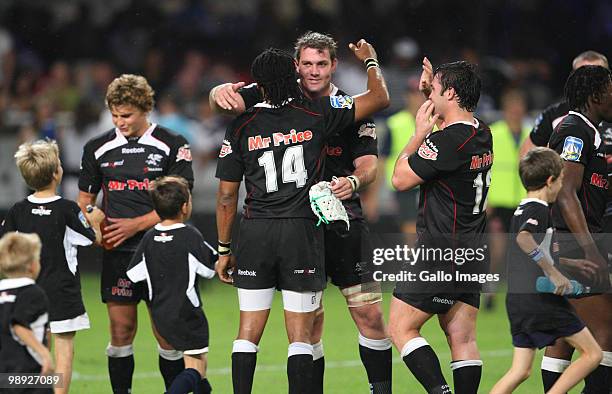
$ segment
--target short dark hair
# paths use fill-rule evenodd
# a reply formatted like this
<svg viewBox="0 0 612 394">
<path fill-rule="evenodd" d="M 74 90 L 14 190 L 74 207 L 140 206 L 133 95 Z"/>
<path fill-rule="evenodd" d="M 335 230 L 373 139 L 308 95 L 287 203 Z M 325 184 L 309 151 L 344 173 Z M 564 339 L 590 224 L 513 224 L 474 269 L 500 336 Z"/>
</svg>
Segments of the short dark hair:
<svg viewBox="0 0 612 394">
<path fill-rule="evenodd" d="M 583 52 L 578 55 L 573 59 L 572 64 L 572 68 L 575 70 L 578 63 L 582 61 L 587 61 L 591 62 L 600 61 L 605 64 L 605 68 L 609 68 L 608 60 L 606 56 L 598 52 L 591 50 Z"/>
<path fill-rule="evenodd" d="M 316 32 L 308 31 L 297 39 L 294 46 L 294 56 L 298 61 L 300 58 L 300 53 L 303 48 L 312 48 L 321 51 L 328 50 L 332 61 L 336 58 L 337 42 L 329 35 Z"/>
<path fill-rule="evenodd" d="M 481 84 L 481 80 L 476 71 L 476 66 L 466 61 L 457 61 L 455 62 L 443 64 L 435 68 L 433 77 L 438 76 L 442 89 L 441 96 L 448 88 L 453 88 L 457 94 L 459 107 L 464 109 L 470 112 L 474 112 L 480 97 Z"/>
<path fill-rule="evenodd" d="M 185 178 L 175 175 L 160 177 L 154 181 L 150 193 L 154 208 L 157 213 L 162 220 L 175 218 L 179 216 L 183 204 L 188 203 L 190 196 L 189 184 Z"/>
<path fill-rule="evenodd" d="M 585 111 L 589 104 L 589 99 L 595 102 L 599 102 L 607 92 L 612 82 L 612 75 L 610 70 L 601 66 L 588 65 L 579 68 L 573 71 L 568 78 L 565 85 L 564 92 L 565 98 L 571 110 Z"/>
<path fill-rule="evenodd" d="M 269 48 L 256 57 L 251 66 L 251 73 L 258 86 L 263 89 L 263 95 L 265 100 L 274 106 L 280 106 L 288 102 L 289 99 L 303 99 L 303 94 L 298 83 L 294 57 L 293 58 L 288 52 L 274 48 Z"/>
<path fill-rule="evenodd" d="M 552 176 L 554 180 L 559 177 L 563 168 L 563 163 L 558 153 L 549 148 L 543 147 L 535 147 L 528 152 L 521 160 L 519 164 L 519 173 L 521 181 L 527 191 L 535 191 L 540 189 L 545 186 L 548 178 Z"/>
</svg>

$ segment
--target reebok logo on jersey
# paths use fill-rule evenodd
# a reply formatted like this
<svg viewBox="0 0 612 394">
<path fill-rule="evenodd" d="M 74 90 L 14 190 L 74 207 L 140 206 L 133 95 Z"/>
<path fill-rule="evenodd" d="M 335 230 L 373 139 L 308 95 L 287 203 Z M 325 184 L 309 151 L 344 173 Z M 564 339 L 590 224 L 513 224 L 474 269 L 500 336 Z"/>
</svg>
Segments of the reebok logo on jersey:
<svg viewBox="0 0 612 394">
<path fill-rule="evenodd" d="M 224 139 L 222 144 L 221 149 L 219 154 L 219 158 L 223 158 L 232 153 L 231 143 L 227 140 Z"/>
<path fill-rule="evenodd" d="M 178 162 L 182 160 L 187 162 L 191 162 L 192 161 L 192 157 L 190 147 L 187 143 L 178 149 L 177 155 L 176 162 Z"/>
<path fill-rule="evenodd" d="M 161 235 L 154 236 L 154 241 L 164 243 L 169 242 L 173 240 L 173 235 L 168 235 L 167 233 L 163 232 L 159 234 Z"/>
<path fill-rule="evenodd" d="M 354 101 L 352 97 L 348 95 L 344 95 L 342 96 L 330 96 L 330 105 L 334 108 L 342 109 L 341 108 L 351 109 Z"/>
<path fill-rule="evenodd" d="M 237 272 L 238 275 L 243 276 L 249 276 L 256 277 L 257 275 L 255 270 L 246 270 L 238 269 Z"/>
<path fill-rule="evenodd" d="M 531 218 L 529 218 L 526 222 L 526 223 L 531 224 L 535 226 L 537 226 L 539 222 L 538 221 L 538 220 Z"/>
<path fill-rule="evenodd" d="M 438 149 L 435 144 L 428 139 L 426 139 L 421 145 L 418 150 L 418 155 L 422 158 L 428 160 L 437 160 L 438 153 Z"/>
<path fill-rule="evenodd" d="M 152 153 L 153 154 L 149 154 L 145 163 L 151 166 L 159 166 L 161 161 L 163 158 L 164 157 L 160 154 Z"/>
<path fill-rule="evenodd" d="M 432 300 L 432 302 L 449 305 L 454 305 L 455 301 L 454 300 L 450 300 L 445 298 L 433 297 Z"/>
<path fill-rule="evenodd" d="M 145 148 L 143 147 L 137 147 L 135 148 L 122 148 L 121 153 L 124 154 L 134 154 L 143 153 L 145 152 Z"/>
<path fill-rule="evenodd" d="M 584 144 L 583 140 L 579 138 L 571 136 L 567 136 L 564 142 L 563 149 L 561 154 L 561 158 L 567 161 L 571 161 L 578 162 L 580 159 L 582 151 Z"/>
<path fill-rule="evenodd" d="M 358 130 L 358 137 L 360 138 L 365 137 L 369 137 L 374 139 L 375 140 L 377 139 L 375 123 L 365 123 L 361 124 Z"/>
<path fill-rule="evenodd" d="M 51 215 L 52 211 L 51 209 L 45 209 L 45 207 L 44 206 L 40 206 L 37 208 L 33 208 L 31 212 L 32 214 L 40 216 L 47 216 Z"/>
</svg>

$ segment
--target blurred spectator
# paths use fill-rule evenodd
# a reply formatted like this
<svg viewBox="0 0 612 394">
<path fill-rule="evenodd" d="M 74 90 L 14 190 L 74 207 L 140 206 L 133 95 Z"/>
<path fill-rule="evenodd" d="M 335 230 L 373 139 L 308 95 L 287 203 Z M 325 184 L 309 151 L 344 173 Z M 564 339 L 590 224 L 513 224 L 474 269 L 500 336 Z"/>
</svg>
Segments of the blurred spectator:
<svg viewBox="0 0 612 394">
<path fill-rule="evenodd" d="M 408 77 L 421 74 L 421 62 L 419 56 L 419 46 L 417 42 L 410 37 L 402 37 L 394 42 L 392 46 L 392 59 L 383 67 L 383 71 L 388 88 L 391 101 L 389 108 L 385 111 L 389 113 L 395 113 L 405 107 L 404 90 L 405 92 L 405 82 Z"/>
<path fill-rule="evenodd" d="M 98 129 L 98 123 L 99 113 L 96 106 L 90 101 L 86 99 L 81 99 L 77 105 L 71 125 L 61 129 L 58 141 L 64 174 L 62 185 L 62 195 L 69 199 L 75 200 L 78 195 L 78 178 L 80 170 L 80 163 L 85 143 L 90 139 L 101 132 L 103 130 Z"/>
<path fill-rule="evenodd" d="M 491 187 L 488 194 L 488 202 L 490 223 L 499 221 L 500 228 L 504 229 L 508 228 L 515 208 L 526 194 L 518 174 L 519 148 L 523 140 L 528 136 L 530 129 L 526 123 L 527 107 L 525 95 L 522 91 L 513 89 L 505 92 L 501 98 L 503 119 L 489 125 L 495 142 L 495 154 L 491 177 Z"/>
<path fill-rule="evenodd" d="M 47 100 L 51 101 L 58 111 L 73 111 L 80 99 L 80 94 L 77 88 L 73 83 L 71 70 L 68 64 L 62 61 L 58 61 L 52 65 L 47 79 L 43 81 L 42 91 L 41 94 L 46 97 Z"/>
<path fill-rule="evenodd" d="M 151 120 L 185 137 L 189 143 L 193 143 L 194 139 L 191 128 L 190 122 L 188 118 L 179 112 L 176 100 L 170 93 L 165 95 L 161 95 L 157 104 L 157 112 L 151 115 Z"/>
<path fill-rule="evenodd" d="M 209 106 L 208 95 L 208 91 L 206 94 L 201 96 L 198 104 L 199 114 L 194 130 L 194 142 L 192 143 L 193 167 L 198 179 L 203 180 L 199 182 L 195 182 L 193 193 L 194 202 L 200 209 L 213 212 L 216 206 L 216 195 L 218 187 L 217 182 L 209 181 L 215 179 L 216 161 L 225 133 L 227 119 L 223 116 L 213 113 Z"/>
<path fill-rule="evenodd" d="M 380 154 L 382 160 L 378 163 L 384 163 L 385 169 L 385 175 L 384 180 L 380 179 L 379 181 L 384 181 L 389 188 L 392 188 L 391 181 L 393 171 L 397 158 L 412 136 L 415 129 L 415 115 L 419 108 L 425 102 L 425 97 L 419 90 L 419 77 L 414 76 L 408 79 L 404 84 L 404 91 L 402 95 L 404 102 L 404 106 L 402 110 L 389 117 L 387 121 L 388 131 L 387 138 L 383 143 Z M 394 193 L 397 204 L 398 213 L 397 217 L 402 232 L 407 234 L 416 232 L 416 224 L 419 188 L 408 191 Z"/>
<path fill-rule="evenodd" d="M 491 268 L 491 273 L 503 273 L 507 240 L 507 235 L 515 209 L 526 194 L 518 174 L 519 150 L 522 143 L 529 135 L 530 129 L 525 121 L 527 113 L 527 104 L 525 94 L 519 90 L 512 89 L 502 93 L 501 100 L 503 118 L 490 126 L 494 142 L 494 160 L 490 175 L 491 185 L 487 197 L 487 212 L 490 248 Z M 485 308 L 490 310 L 493 306 L 493 288 L 487 289 L 490 293 L 485 298 Z"/>
</svg>

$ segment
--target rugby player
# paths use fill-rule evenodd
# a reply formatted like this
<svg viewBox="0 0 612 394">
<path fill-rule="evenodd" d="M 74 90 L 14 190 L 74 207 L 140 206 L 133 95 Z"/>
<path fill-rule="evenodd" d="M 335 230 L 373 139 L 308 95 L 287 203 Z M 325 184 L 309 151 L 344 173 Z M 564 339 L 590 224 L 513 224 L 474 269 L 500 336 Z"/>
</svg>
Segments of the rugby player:
<svg viewBox="0 0 612 394">
<path fill-rule="evenodd" d="M 428 98 L 416 113 L 416 132 L 397 159 L 392 180 L 393 185 L 398 191 L 409 190 L 420 184 L 420 194 L 417 226 L 418 242 L 428 247 L 436 248 L 463 243 L 472 248 L 483 245 L 483 235 L 486 224 L 486 199 L 491 180 L 490 176 L 493 159 L 492 137 L 489 127 L 472 115 L 480 97 L 481 82 L 472 64 L 462 61 L 440 65 L 434 71 L 429 60 L 424 58 L 421 87 Z M 479 286 L 472 283 L 461 284 L 447 283 L 419 283 L 397 282 L 390 308 L 389 332 L 406 365 L 429 394 L 451 393 L 450 388 L 442 374 L 438 358 L 426 339 L 421 336 L 420 329 L 433 315 L 437 315 L 441 327 L 446 334 L 452 357 L 451 365 L 456 393 L 477 393 L 482 370 L 482 364 L 476 342 L 476 321 L 479 305 Z M 427 261 L 428 269 L 436 267 L 456 270 L 454 262 Z M 437 121 L 443 122 L 439 132 L 431 133 Z"/>
<path fill-rule="evenodd" d="M 217 176 L 220 180 L 217 209 L 217 220 L 220 256 L 217 271 L 222 281 L 234 283 L 238 290 L 241 315 L 239 332 L 233 348 L 232 369 L 234 393 L 247 393 L 251 391 L 258 347 L 276 288 L 282 290 L 289 343 L 288 360 L 289 393 L 311 393 L 313 370 L 313 347 L 311 341 L 315 316 L 326 281 L 323 258 L 323 230 L 316 226 L 308 202 L 308 189 L 323 177 L 322 162 L 326 153 L 325 144 L 332 134 L 383 109 L 389 102 L 388 93 L 377 63 L 375 50 L 364 39 L 355 44 L 349 45 L 357 57 L 364 62 L 368 71 L 368 90 L 359 96 L 338 95 L 324 96 L 312 101 L 305 98 L 297 80 L 295 60 L 287 53 L 273 49 L 263 52 L 253 62 L 252 73 L 264 100 L 238 117 L 229 127 L 219 157 Z M 233 275 L 227 273 L 234 263 L 230 258 L 230 236 L 236 209 L 238 188 L 244 175 L 247 189 L 244 214 L 241 222 Z"/>
<path fill-rule="evenodd" d="M 106 305 L 110 322 L 110 342 L 106 350 L 111 386 L 115 394 L 130 393 L 134 368 L 133 343 L 137 328 L 137 304 L 143 298 L 145 287 L 141 284 L 135 284 L 126 276 L 126 270 L 135 250 L 145 231 L 154 226 L 160 219 L 153 207 L 148 190 L 153 180 L 162 175 L 178 175 L 188 180 L 191 188 L 193 184 L 192 161 L 190 147 L 185 138 L 149 121 L 148 117 L 154 105 L 154 92 L 143 76 L 124 74 L 112 81 L 107 90 L 106 104 L 111 114 L 115 127 L 92 139 L 85 145 L 81 165 L 78 203 L 84 211 L 87 205 L 95 205 L 98 192 L 103 191 L 102 209 L 106 215 L 106 223 L 102 225 L 104 250 L 102 259 L 101 298 Z M 165 342 L 153 325 L 153 331 L 159 343 L 159 366 L 167 388 L 176 375 L 184 369 L 182 355 Z"/>
<path fill-rule="evenodd" d="M 349 311 L 358 329 L 359 353 L 367 374 L 371 391 L 376 394 L 391 393 L 391 343 L 386 334 L 380 304 L 382 297 L 379 284 L 367 279 L 367 262 L 371 257 L 369 242 L 369 230 L 364 218 L 359 192 L 375 180 L 377 169 L 377 139 L 374 121 L 368 118 L 351 125 L 335 134 L 328 141 L 323 179 L 330 181 L 334 176 L 338 179 L 332 186 L 333 193 L 342 200 L 350 220 L 349 236 L 340 236 L 336 230 L 325 227 L 325 270 L 332 283 L 339 287 L 346 300 Z M 330 82 L 339 62 L 336 55 L 337 43 L 328 35 L 315 32 L 307 32 L 296 40 L 294 47 L 301 90 L 308 99 L 315 100 L 323 96 L 342 95 L 347 94 Z M 211 105 L 216 111 L 227 112 L 224 108 L 231 108 L 231 113 L 240 114 L 262 101 L 261 93 L 255 84 L 243 88 L 241 83 L 235 84 L 227 83 L 214 88 L 211 92 Z M 314 364 L 313 393 L 323 392 L 324 356 L 322 340 L 324 314 L 322 305 L 316 315 L 312 339 Z"/>
</svg>

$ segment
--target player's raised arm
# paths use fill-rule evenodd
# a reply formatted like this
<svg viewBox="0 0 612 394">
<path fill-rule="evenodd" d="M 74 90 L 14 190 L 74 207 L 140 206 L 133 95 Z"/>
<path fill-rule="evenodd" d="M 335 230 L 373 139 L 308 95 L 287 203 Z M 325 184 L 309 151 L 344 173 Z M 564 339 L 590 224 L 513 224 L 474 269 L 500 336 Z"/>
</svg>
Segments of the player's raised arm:
<svg viewBox="0 0 612 394">
<path fill-rule="evenodd" d="M 367 91 L 354 97 L 355 103 L 355 121 L 361 120 L 389 106 L 390 102 L 389 95 L 384 78 L 378 64 L 377 55 L 372 45 L 367 42 L 362 38 L 356 44 L 350 43 L 349 47 L 358 59 L 364 62 L 366 66 L 368 79 L 367 84 Z"/>
</svg>

